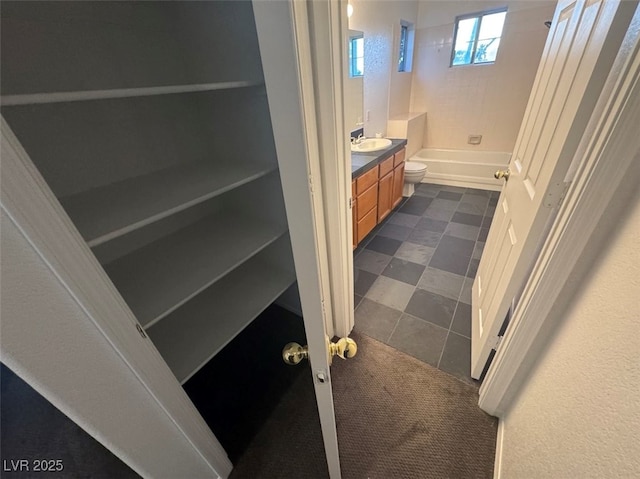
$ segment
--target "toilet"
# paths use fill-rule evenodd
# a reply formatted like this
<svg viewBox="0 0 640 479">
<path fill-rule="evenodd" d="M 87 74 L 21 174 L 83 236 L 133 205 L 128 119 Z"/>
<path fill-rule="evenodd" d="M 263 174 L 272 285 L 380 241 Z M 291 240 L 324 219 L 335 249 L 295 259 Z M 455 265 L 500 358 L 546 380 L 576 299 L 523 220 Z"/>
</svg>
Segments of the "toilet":
<svg viewBox="0 0 640 479">
<path fill-rule="evenodd" d="M 403 193 L 403 197 L 409 197 L 413 195 L 415 190 L 415 185 L 421 182 L 425 175 L 427 168 L 426 164 L 419 162 L 409 161 L 405 161 L 405 171 Z"/>
</svg>

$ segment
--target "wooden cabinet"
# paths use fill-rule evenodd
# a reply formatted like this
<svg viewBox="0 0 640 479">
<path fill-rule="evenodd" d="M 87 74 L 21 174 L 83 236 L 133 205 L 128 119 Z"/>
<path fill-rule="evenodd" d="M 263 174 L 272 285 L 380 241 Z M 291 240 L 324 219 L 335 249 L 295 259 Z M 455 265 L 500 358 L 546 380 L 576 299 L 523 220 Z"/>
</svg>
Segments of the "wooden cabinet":
<svg viewBox="0 0 640 479">
<path fill-rule="evenodd" d="M 377 207 L 374 206 L 369 212 L 362 217 L 362 219 L 358 220 L 358 242 L 362 241 L 377 224 Z"/>
<path fill-rule="evenodd" d="M 395 155 L 393 155 L 382 161 L 379 165 L 379 178 L 382 178 L 393 171 L 394 165 L 394 161 Z"/>
<path fill-rule="evenodd" d="M 404 171 L 405 165 L 403 161 L 399 165 L 394 168 L 393 173 L 392 200 L 392 209 L 396 207 L 401 201 L 403 196 L 404 176 Z"/>
<path fill-rule="evenodd" d="M 356 194 L 359 196 L 363 194 L 367 190 L 378 182 L 378 174 L 379 168 L 376 166 L 370 170 L 360 176 L 356 180 Z"/>
<path fill-rule="evenodd" d="M 387 217 L 396 206 L 401 203 L 404 181 L 404 162 L 406 149 L 403 149 L 382 161 L 378 165 L 352 181 L 352 210 L 353 232 L 353 248 L 369 234 L 373 228 Z"/>
<path fill-rule="evenodd" d="M 393 175 L 394 157 L 393 155 L 380 163 L 379 168 L 378 206 L 378 223 L 388 216 L 392 209 L 392 197 Z"/>
<path fill-rule="evenodd" d="M 377 205 L 377 199 L 378 193 L 377 182 L 372 185 L 363 193 L 358 196 L 358 213 L 357 217 L 358 221 L 359 221 Z"/>
<path fill-rule="evenodd" d="M 358 243 L 377 225 L 377 207 L 378 185 L 378 175 L 379 167 L 377 166 L 356 179 L 356 217 L 357 241 Z"/>
</svg>

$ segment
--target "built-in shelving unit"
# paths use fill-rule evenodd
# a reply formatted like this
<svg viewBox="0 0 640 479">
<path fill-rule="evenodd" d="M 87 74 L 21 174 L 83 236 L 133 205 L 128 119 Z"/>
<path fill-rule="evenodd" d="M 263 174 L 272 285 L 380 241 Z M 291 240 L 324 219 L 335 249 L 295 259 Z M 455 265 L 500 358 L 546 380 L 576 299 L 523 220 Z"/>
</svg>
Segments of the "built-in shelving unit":
<svg viewBox="0 0 640 479">
<path fill-rule="evenodd" d="M 231 165 L 216 165 L 215 163 L 202 161 L 168 168 L 143 176 L 139 176 L 59 199 L 89 245 L 96 246 L 193 206 L 257 179 L 277 169 L 275 165 L 242 163 Z"/>
<path fill-rule="evenodd" d="M 41 174 L 127 304 L 181 384 L 189 378 L 296 281 L 251 2 L 6 2 L 2 2 L 2 113 Z"/>
<path fill-rule="evenodd" d="M 285 227 L 254 219 L 235 215 L 228 217 L 223 213 L 213 216 L 208 216 L 194 224 L 162 238 L 106 265 L 105 269 L 143 327 L 149 326 L 197 294 L 287 232 Z"/>
<path fill-rule="evenodd" d="M 289 247 L 287 236 L 283 238 L 224 277 L 163 320 L 151 327 L 148 331 L 150 336 L 180 382 L 184 383 L 202 366 L 217 353 L 269 305 L 277 299 L 296 279 L 290 264 L 287 268 L 281 264 L 281 258 Z"/>
</svg>

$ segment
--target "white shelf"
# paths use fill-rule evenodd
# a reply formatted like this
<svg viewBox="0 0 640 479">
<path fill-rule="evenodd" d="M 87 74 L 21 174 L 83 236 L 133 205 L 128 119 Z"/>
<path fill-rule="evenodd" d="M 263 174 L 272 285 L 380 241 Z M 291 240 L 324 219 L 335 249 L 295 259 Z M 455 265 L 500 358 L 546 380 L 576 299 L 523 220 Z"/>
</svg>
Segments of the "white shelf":
<svg viewBox="0 0 640 479">
<path fill-rule="evenodd" d="M 189 226 L 144 247 L 105 266 L 107 273 L 143 327 L 149 327 L 208 287 L 242 263 L 276 240 L 286 232 L 286 226 L 273 225 L 253 219 L 226 214 L 209 216 Z"/>
<path fill-rule="evenodd" d="M 114 89 L 39 93 L 4 95 L 0 98 L 0 105 L 5 106 L 12 106 L 67 102 L 113 99 L 184 93 L 188 93 L 245 88 L 262 85 L 261 81 L 234 81 L 230 82 L 222 82 L 182 85 L 175 85 L 129 88 L 118 88 Z"/>
<path fill-rule="evenodd" d="M 258 164 L 244 164 L 222 165 L 212 161 L 195 163 L 164 169 L 144 176 L 136 177 L 60 199 L 61 203 L 90 247 L 96 246 L 164 218 L 266 175 L 276 169 L 276 165 Z"/>
<path fill-rule="evenodd" d="M 148 330 L 148 335 L 182 385 L 239 333 L 295 281 L 295 273 L 277 269 L 256 257 L 243 265 Z"/>
</svg>

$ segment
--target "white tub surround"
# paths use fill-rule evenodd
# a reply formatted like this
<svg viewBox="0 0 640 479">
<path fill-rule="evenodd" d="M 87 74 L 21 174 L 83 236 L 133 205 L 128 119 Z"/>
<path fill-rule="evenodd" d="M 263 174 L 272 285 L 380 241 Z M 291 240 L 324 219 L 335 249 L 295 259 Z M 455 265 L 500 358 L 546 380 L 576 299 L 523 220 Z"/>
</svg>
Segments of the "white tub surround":
<svg viewBox="0 0 640 479">
<path fill-rule="evenodd" d="M 411 112 L 394 116 L 387 121 L 387 136 L 390 138 L 407 138 L 407 157 L 411 157 L 422 148 L 426 119 L 426 112 Z"/>
<path fill-rule="evenodd" d="M 411 162 L 419 162 L 427 165 L 427 172 L 422 182 L 453 186 L 475 188 L 499 191 L 503 184 L 503 180 L 496 180 L 494 176 L 495 170 L 507 168 L 512 153 L 508 152 L 474 151 L 470 150 L 422 149 L 409 158 Z"/>
</svg>

